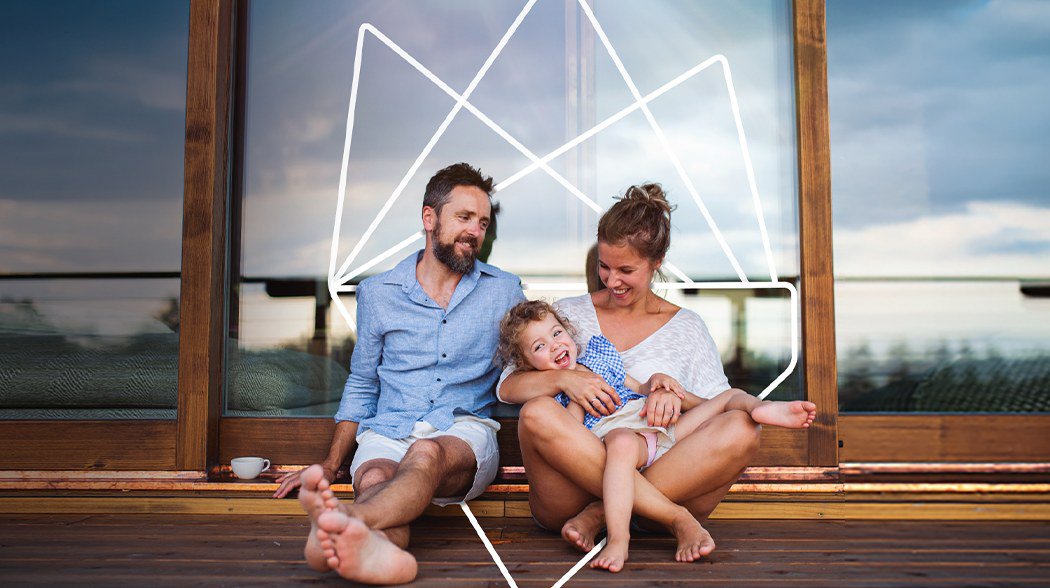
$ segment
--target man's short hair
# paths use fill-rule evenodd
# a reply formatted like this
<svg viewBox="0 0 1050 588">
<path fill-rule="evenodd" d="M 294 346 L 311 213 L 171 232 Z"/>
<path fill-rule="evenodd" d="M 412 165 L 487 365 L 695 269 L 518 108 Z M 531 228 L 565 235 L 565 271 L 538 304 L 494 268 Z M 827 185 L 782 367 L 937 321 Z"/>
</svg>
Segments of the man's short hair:
<svg viewBox="0 0 1050 588">
<path fill-rule="evenodd" d="M 424 195 L 423 205 L 433 208 L 439 215 L 443 207 L 449 200 L 451 190 L 457 186 L 471 186 L 479 188 L 491 198 L 493 187 L 493 177 L 485 177 L 478 168 L 473 167 L 466 163 L 461 162 L 449 166 L 439 171 L 428 181 Z"/>
</svg>

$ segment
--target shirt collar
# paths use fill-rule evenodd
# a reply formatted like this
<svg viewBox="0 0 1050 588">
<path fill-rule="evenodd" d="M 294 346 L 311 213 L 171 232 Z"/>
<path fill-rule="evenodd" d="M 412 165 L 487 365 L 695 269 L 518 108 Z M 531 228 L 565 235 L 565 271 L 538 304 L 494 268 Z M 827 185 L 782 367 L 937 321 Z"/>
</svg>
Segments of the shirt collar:
<svg viewBox="0 0 1050 588">
<path fill-rule="evenodd" d="M 400 262 L 389 272 L 384 280 L 385 284 L 401 285 L 404 290 L 408 291 L 418 284 L 416 277 L 416 266 L 423 254 L 423 250 L 421 249 L 409 255 Z M 492 276 L 496 275 L 495 267 L 480 261 L 476 261 L 472 272 L 464 276 L 462 281 L 467 281 L 475 285 L 482 273 Z"/>
</svg>

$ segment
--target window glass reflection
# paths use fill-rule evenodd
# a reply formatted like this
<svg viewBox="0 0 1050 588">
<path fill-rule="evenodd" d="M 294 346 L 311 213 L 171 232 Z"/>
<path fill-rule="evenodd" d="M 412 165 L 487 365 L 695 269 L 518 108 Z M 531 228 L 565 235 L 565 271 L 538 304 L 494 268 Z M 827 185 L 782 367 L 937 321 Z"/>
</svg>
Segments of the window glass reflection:
<svg viewBox="0 0 1050 588">
<path fill-rule="evenodd" d="M 5 3 L 0 31 L 0 418 L 175 418 L 178 341 L 178 314 L 188 23 L 188 2 L 85 2 L 50 1 Z"/>
<path fill-rule="evenodd" d="M 790 6 L 780 2 L 598 3 L 595 16 L 614 50 L 614 57 L 577 1 L 540 0 L 508 38 L 476 85 L 472 83 L 523 7 L 517 4 L 388 1 L 378 5 L 340 2 L 251 2 L 247 56 L 242 209 L 233 221 L 242 236 L 234 250 L 235 281 L 240 289 L 232 299 L 231 345 L 244 354 L 279 351 L 332 376 L 326 389 L 317 381 L 284 406 L 288 414 L 328 414 L 324 405 L 339 399 L 343 382 L 336 377 L 353 345 L 353 330 L 335 309 L 341 305 L 353 318 L 353 292 L 330 302 L 323 286 L 331 268 L 351 285 L 387 269 L 423 243 L 418 238 L 423 187 L 433 171 L 465 159 L 502 183 L 496 198 L 502 207 L 489 262 L 523 276 L 528 296 L 554 298 L 583 292 L 585 255 L 593 242 L 599 214 L 630 184 L 659 180 L 677 206 L 667 279 L 723 282 L 797 280 L 798 266 Z M 786 291 L 706 290 L 668 288 L 669 300 L 701 312 L 718 342 L 732 382 L 758 392 L 790 364 L 792 307 Z M 341 215 L 336 212 L 350 98 L 353 121 Z M 459 93 L 470 91 L 470 105 L 445 122 L 457 102 L 439 84 Z M 243 410 L 242 389 L 232 380 L 226 410 Z M 778 396 L 799 397 L 799 379 L 794 375 L 778 388 Z M 529 157 L 544 158 L 549 169 L 536 169 Z M 338 216 L 337 245 L 332 256 L 333 223 Z M 633 94 L 641 95 L 658 131 Z"/>
<path fill-rule="evenodd" d="M 1045 285 L 1050 281 L 1050 167 L 1050 143 L 1046 142 L 1050 97 L 1050 4 L 1035 2 L 903 2 L 863 3 L 829 0 L 827 11 L 833 181 L 837 336 L 841 409 L 848 411 L 1032 412 L 1050 410 L 1050 299 Z"/>
</svg>

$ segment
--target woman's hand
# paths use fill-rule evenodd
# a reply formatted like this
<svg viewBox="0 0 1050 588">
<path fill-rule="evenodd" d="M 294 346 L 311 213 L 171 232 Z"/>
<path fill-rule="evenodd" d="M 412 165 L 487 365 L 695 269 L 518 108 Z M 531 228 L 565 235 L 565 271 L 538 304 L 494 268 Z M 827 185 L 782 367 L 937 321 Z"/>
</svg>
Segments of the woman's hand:
<svg viewBox="0 0 1050 588">
<path fill-rule="evenodd" d="M 681 413 L 682 398 L 675 393 L 666 389 L 654 390 L 648 395 L 645 406 L 640 414 L 647 417 L 647 425 L 666 427 L 676 423 Z"/>
<path fill-rule="evenodd" d="M 620 403 L 621 399 L 614 389 L 600 376 L 589 371 L 577 370 L 561 370 L 557 372 L 561 375 L 560 388 L 572 401 L 577 403 L 588 413 L 596 417 L 612 414 Z"/>
<path fill-rule="evenodd" d="M 684 399 L 685 395 L 684 387 L 675 379 L 667 374 L 659 373 L 654 373 L 647 382 L 647 386 L 650 393 L 660 390 L 666 390 L 672 392 L 680 399 Z"/>
</svg>

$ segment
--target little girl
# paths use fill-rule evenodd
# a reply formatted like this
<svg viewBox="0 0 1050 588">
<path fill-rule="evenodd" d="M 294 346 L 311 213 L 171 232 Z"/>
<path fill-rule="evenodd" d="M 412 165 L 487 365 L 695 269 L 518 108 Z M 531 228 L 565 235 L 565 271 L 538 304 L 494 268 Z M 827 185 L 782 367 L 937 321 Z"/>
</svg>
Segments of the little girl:
<svg viewBox="0 0 1050 588">
<path fill-rule="evenodd" d="M 601 335 L 591 337 L 584 356 L 577 358 L 578 349 L 573 339 L 573 327 L 549 304 L 542 301 L 525 301 L 509 310 L 500 325 L 499 359 L 506 365 L 514 365 L 519 369 L 549 370 L 554 369 L 590 370 L 602 377 L 619 395 L 620 401 L 614 412 L 606 416 L 592 416 L 563 392 L 555 398 L 606 444 L 606 461 L 603 480 L 603 497 L 608 537 L 607 546 L 590 565 L 618 573 L 626 560 L 635 483 L 649 483 L 637 470 L 647 467 L 674 444 L 676 437 L 686 436 L 711 417 L 728 410 L 745 410 L 758 423 L 797 428 L 807 428 L 815 417 L 815 405 L 806 401 L 782 402 L 761 401 L 740 390 L 730 389 L 709 400 L 699 399 L 700 404 L 666 427 L 649 423 L 644 414 L 647 394 L 663 388 L 681 398 L 687 394 L 676 380 L 664 374 L 655 374 L 644 385 L 626 373 L 622 359 L 613 344 Z M 676 561 L 693 561 L 701 556 L 698 530 L 703 532 L 699 522 L 683 507 L 675 504 L 658 493 L 664 499 L 654 510 L 664 515 L 655 521 L 668 527 L 679 541 Z"/>
</svg>

